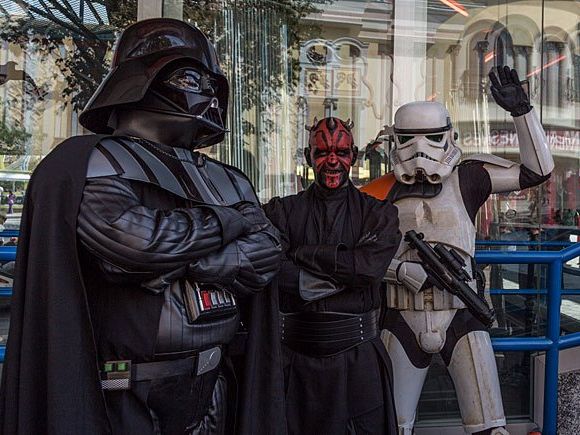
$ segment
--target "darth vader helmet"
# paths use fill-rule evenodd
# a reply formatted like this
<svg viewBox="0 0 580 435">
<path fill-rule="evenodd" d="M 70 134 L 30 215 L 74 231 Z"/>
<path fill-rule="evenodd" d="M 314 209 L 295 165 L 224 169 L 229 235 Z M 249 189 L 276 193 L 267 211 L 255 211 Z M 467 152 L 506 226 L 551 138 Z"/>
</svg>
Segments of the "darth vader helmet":
<svg viewBox="0 0 580 435">
<path fill-rule="evenodd" d="M 220 67 L 215 49 L 204 34 L 198 29 L 182 21 L 165 18 L 157 18 L 137 22 L 126 29 L 121 35 L 116 46 L 111 69 L 79 117 L 80 124 L 95 133 L 110 134 L 114 129 L 110 121 L 115 109 L 127 107 L 191 119 L 194 130 L 192 148 L 205 147 L 222 141 L 226 130 L 225 121 L 229 88 L 227 80 Z"/>
<path fill-rule="evenodd" d="M 404 184 L 412 184 L 418 181 L 426 181 L 433 184 L 441 183 L 446 177 L 450 175 L 455 165 L 460 161 L 461 151 L 456 144 L 456 136 L 447 109 L 441 103 L 424 101 L 408 103 L 400 107 L 395 114 L 395 122 L 392 130 L 395 144 L 390 155 L 396 179 Z"/>
</svg>

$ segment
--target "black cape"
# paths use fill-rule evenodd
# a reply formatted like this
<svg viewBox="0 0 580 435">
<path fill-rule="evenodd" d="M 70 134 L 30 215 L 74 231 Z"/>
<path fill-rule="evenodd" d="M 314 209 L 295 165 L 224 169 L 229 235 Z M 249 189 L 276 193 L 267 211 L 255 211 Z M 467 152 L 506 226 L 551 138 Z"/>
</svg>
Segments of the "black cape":
<svg viewBox="0 0 580 435">
<path fill-rule="evenodd" d="M 77 247 L 77 217 L 85 182 L 88 161 L 93 148 L 103 136 L 80 136 L 68 139 L 55 148 L 39 165 L 32 175 L 26 194 L 21 223 L 12 301 L 9 336 L 0 392 L 0 433 L 5 435 L 56 434 L 87 435 L 112 433 L 100 384 L 97 355 Z M 275 434 L 277 426 L 284 417 L 283 408 L 269 399 L 279 396 L 283 388 L 277 329 L 278 316 L 276 301 L 265 291 L 253 297 L 247 309 L 251 313 L 247 326 L 249 337 L 246 344 L 247 358 L 243 367 L 238 395 L 240 406 L 237 414 L 238 432 L 244 434 Z"/>
</svg>

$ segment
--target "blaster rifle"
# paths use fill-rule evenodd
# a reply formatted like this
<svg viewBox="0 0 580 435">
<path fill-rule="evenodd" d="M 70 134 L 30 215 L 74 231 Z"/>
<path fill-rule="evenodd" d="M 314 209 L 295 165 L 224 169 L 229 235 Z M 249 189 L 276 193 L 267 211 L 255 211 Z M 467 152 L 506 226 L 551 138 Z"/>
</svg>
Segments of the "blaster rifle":
<svg viewBox="0 0 580 435">
<path fill-rule="evenodd" d="M 436 284 L 440 288 L 448 291 L 459 298 L 466 306 L 469 311 L 489 329 L 495 319 L 495 313 L 493 309 L 489 307 L 485 299 L 483 298 L 467 284 L 471 279 L 469 273 L 464 269 L 465 265 L 463 258 L 454 250 L 449 250 L 441 244 L 437 244 L 434 248 L 423 240 L 424 235 L 411 230 L 406 232 L 404 240 L 416 251 L 430 277 Z"/>
</svg>

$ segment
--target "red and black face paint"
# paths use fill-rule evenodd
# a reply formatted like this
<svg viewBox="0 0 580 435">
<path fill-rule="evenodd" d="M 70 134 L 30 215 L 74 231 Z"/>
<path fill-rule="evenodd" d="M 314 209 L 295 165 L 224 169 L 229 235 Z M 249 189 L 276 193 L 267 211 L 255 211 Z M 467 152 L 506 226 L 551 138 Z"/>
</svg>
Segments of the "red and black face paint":
<svg viewBox="0 0 580 435">
<path fill-rule="evenodd" d="M 350 168 L 356 160 L 358 150 L 354 145 L 353 136 L 351 130 L 353 126 L 352 122 L 349 120 L 345 122 L 337 118 L 324 118 L 318 122 L 315 118 L 313 127 L 308 128 L 310 131 L 309 146 L 305 151 L 307 161 L 314 171 L 317 184 L 328 189 L 336 189 L 344 185 L 348 181 Z"/>
</svg>

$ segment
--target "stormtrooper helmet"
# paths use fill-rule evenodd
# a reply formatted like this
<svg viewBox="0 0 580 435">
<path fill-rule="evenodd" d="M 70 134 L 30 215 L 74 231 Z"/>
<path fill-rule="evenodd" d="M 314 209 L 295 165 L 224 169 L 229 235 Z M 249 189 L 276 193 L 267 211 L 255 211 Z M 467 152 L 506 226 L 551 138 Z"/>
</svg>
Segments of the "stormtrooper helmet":
<svg viewBox="0 0 580 435">
<path fill-rule="evenodd" d="M 426 181 L 433 184 L 441 183 L 451 172 L 460 159 L 461 151 L 457 146 L 455 133 L 447 110 L 442 104 L 430 101 L 409 103 L 400 107 L 395 114 L 395 122 L 392 130 L 395 145 L 391 152 L 390 156 L 396 179 L 401 182 L 407 184 Z"/>
</svg>

